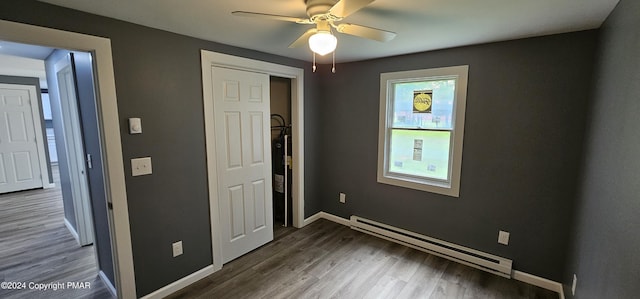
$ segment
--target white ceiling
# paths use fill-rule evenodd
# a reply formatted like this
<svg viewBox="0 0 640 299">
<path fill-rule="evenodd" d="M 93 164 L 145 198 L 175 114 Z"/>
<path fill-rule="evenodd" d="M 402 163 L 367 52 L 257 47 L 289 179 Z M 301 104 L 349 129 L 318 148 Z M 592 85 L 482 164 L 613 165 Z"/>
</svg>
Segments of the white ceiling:
<svg viewBox="0 0 640 299">
<path fill-rule="evenodd" d="M 36 77 L 40 79 L 41 88 L 47 88 L 46 77 L 44 63 L 44 59 L 49 56 L 54 49 L 40 46 L 28 45 L 0 40 L 0 75 L 31 77 Z"/>
<path fill-rule="evenodd" d="M 27 77 L 35 77 L 40 79 L 40 88 L 47 88 L 47 84 L 44 61 L 43 60 L 0 54 L 0 75 Z"/>
<path fill-rule="evenodd" d="M 8 55 L 34 59 L 39 60 L 43 60 L 47 58 L 51 53 L 54 49 L 46 47 L 32 45 L 28 45 L 0 40 L 0 55 Z"/>
<path fill-rule="evenodd" d="M 346 18 L 346 22 L 393 31 L 399 35 L 393 40 L 384 44 L 338 33 L 338 47 L 335 55 L 338 62 L 353 61 L 482 43 L 598 28 L 620 0 L 394 0 L 377 0 L 365 8 Z M 304 0 L 179 0 L 40 0 L 45 2 L 207 40 L 303 60 L 311 60 L 311 51 L 306 47 L 289 49 L 288 45 L 311 26 L 292 23 L 232 16 L 231 11 L 241 10 L 306 18 Z"/>
</svg>

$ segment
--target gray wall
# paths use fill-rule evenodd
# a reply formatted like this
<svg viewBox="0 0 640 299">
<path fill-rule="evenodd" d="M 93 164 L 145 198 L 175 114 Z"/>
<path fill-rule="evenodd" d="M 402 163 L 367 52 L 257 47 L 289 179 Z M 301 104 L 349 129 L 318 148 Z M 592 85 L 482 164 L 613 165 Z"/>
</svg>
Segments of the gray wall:
<svg viewBox="0 0 640 299">
<path fill-rule="evenodd" d="M 587 105 L 596 46 L 597 30 L 466 47 L 339 65 L 336 74 L 328 73 L 322 77 L 323 105 L 317 109 L 321 144 L 315 156 L 322 188 L 315 191 L 313 201 L 321 202 L 321 210 L 343 217 L 357 215 L 511 259 L 515 269 L 557 281 L 563 277 L 579 166 L 581 159 Z M 460 196 L 456 198 L 376 183 L 378 138 L 379 88 L 380 73 L 469 64 L 469 76 Z M 498 245 L 497 236 L 500 229 L 511 232 L 510 246 Z M 338 192 L 346 192 L 347 204 L 339 204 Z"/>
<path fill-rule="evenodd" d="M 200 49 L 204 49 L 305 68 L 305 216 L 322 210 L 345 217 L 355 214 L 513 259 L 516 269 L 551 279 L 566 281 L 565 267 L 581 162 L 597 38 L 597 31 L 590 31 L 460 48 L 339 65 L 337 74 L 330 74 L 326 66 L 319 66 L 319 73 L 311 73 L 308 63 L 191 38 L 32 1 L 8 0 L 0 2 L 0 18 L 111 38 L 116 83 L 138 295 L 142 296 L 200 269 L 211 263 L 200 67 Z M 379 73 L 463 64 L 470 65 L 461 190 L 459 199 L 376 183 L 379 88 Z M 131 178 L 129 158 L 153 156 L 154 175 Z M 603 239 L 588 238 L 576 240 L 578 264 L 593 263 L 592 247 Z M 637 57 L 627 53 L 625 70 L 636 79 L 620 83 L 637 94 L 637 72 L 630 72 L 637 64 Z M 142 117 L 144 135 L 128 135 L 126 119 L 130 117 Z M 623 122 L 633 125 L 631 116 L 612 120 L 612 113 L 595 118 L 621 130 Z M 602 207 L 585 198 L 582 226 Z M 170 243 L 183 239 L 185 255 L 172 259 Z M 512 233 L 509 247 L 496 244 L 497 233 L 500 228 Z M 638 157 L 626 143 L 616 149 L 631 159 Z M 592 142 L 589 157 L 596 157 L 604 143 Z M 628 113 L 639 104 L 628 101 L 620 113 Z M 347 192 L 347 204 L 338 204 L 338 192 Z M 631 167 L 621 180 L 632 184 Z M 627 191 L 608 190 L 615 199 Z M 634 210 L 615 207 L 612 214 Z M 582 273 L 597 273 L 583 264 Z M 591 170 L 585 181 L 596 177 L 596 170 Z M 621 67 L 621 62 L 616 59 L 608 65 Z M 615 136 L 599 136 L 600 140 L 608 141 Z M 630 139 L 635 131 L 623 131 Z M 614 80 L 605 80 L 614 90 Z M 622 220 L 610 220 L 620 225 Z M 581 234 L 591 232 L 582 228 Z"/>
<path fill-rule="evenodd" d="M 47 143 L 47 137 L 41 96 L 40 87 L 40 83 L 39 78 L 0 75 L 0 83 L 15 84 L 28 85 L 32 85 L 36 87 L 37 94 L 38 100 L 38 108 L 40 112 L 40 118 L 42 134 L 43 134 L 44 146 L 47 168 L 49 179 L 49 183 L 53 183 L 53 176 L 52 172 L 50 159 L 49 154 L 49 149 Z M 47 184 L 47 181 L 42 183 Z"/>
<path fill-rule="evenodd" d="M 282 64 L 306 69 L 305 85 L 306 129 L 316 127 L 313 111 L 317 91 L 309 63 L 192 38 L 50 5 L 30 0 L 8 0 L 0 2 L 0 19 L 26 23 L 111 38 L 125 172 L 125 180 L 129 207 L 135 273 L 138 296 L 143 296 L 211 264 L 211 245 L 204 133 L 200 55 L 200 49 L 204 49 Z M 130 159 L 150 155 L 153 159 L 153 176 L 131 177 Z M 129 117 L 142 117 L 143 135 L 131 135 L 127 133 L 127 121 Z M 183 240 L 184 254 L 176 259 L 172 257 L 171 242 Z M 313 166 L 314 141 L 307 145 L 306 164 Z M 318 211 L 319 205 L 307 204 L 305 210 L 308 215 Z M 304 134 L 313 138 L 313 129 L 308 129 Z M 306 182 L 314 182 L 312 173 L 306 177 Z M 310 197 L 309 192 L 318 188 L 308 187 L 305 196 Z"/>
<path fill-rule="evenodd" d="M 586 156 L 577 206 L 578 214 L 576 221 L 575 239 L 571 253 L 573 259 L 563 280 L 566 285 L 567 298 L 571 298 L 570 291 L 573 273 L 577 274 L 578 281 L 575 298 L 637 298 L 640 293 L 640 220 L 638 213 L 640 208 L 640 133 L 640 47 L 640 2 L 633 0 L 621 0 L 617 7 L 602 27 L 594 92 L 595 96 L 590 117 L 590 123 L 586 145 Z"/>
</svg>

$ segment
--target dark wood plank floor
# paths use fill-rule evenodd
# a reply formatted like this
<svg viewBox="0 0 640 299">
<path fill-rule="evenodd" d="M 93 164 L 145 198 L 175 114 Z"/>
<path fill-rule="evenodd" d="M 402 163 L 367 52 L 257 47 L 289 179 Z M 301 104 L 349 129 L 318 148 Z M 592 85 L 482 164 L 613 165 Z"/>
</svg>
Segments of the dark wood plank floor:
<svg viewBox="0 0 640 299">
<path fill-rule="evenodd" d="M 462 298 L 466 299 L 491 298 L 559 298 L 556 293 L 517 281 L 504 278 L 378 238 L 352 230 L 348 227 L 325 220 L 319 220 L 302 229 L 277 229 L 274 241 L 223 266 L 222 270 L 168 297 L 171 298 L 360 298 Z"/>
<path fill-rule="evenodd" d="M 111 298 L 110 294 L 101 280 L 98 276 L 93 246 L 80 247 L 64 224 L 64 216 L 58 169 L 54 166 L 54 180 L 56 184 L 56 188 L 25 191 L 0 195 L 0 282 L 22 282 L 26 283 L 27 290 L 9 290 L 0 288 L 0 298 Z M 44 291 L 30 288 L 29 283 L 44 284 L 62 282 L 66 288 L 68 282 L 89 282 L 91 287 L 85 290 L 68 288 Z"/>
</svg>

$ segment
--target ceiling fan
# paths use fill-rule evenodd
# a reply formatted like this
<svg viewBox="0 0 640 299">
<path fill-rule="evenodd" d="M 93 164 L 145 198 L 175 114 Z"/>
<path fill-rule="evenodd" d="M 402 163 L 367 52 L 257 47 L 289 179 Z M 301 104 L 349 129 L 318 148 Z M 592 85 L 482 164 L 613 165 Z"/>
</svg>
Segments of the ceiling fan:
<svg viewBox="0 0 640 299">
<path fill-rule="evenodd" d="M 332 29 L 338 32 L 355 36 L 383 42 L 391 41 L 396 35 L 396 33 L 380 29 L 347 23 L 339 23 L 345 18 L 376 0 L 330 0 L 305 0 L 306 6 L 306 12 L 309 18 L 302 18 L 244 11 L 235 11 L 231 13 L 236 16 L 254 17 L 273 20 L 284 21 L 307 25 L 316 25 L 316 27 L 308 30 L 292 43 L 288 47 L 295 48 L 308 43 L 314 54 L 314 72 L 315 70 L 315 54 L 324 55 L 334 52 L 337 45 L 337 39 L 332 33 Z M 333 70 L 335 73 L 335 66 Z"/>
</svg>

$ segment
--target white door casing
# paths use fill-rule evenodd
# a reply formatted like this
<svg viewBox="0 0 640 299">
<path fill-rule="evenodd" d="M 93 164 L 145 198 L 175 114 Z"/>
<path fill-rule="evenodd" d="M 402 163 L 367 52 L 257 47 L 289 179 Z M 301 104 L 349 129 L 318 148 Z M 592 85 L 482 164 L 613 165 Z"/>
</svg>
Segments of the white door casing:
<svg viewBox="0 0 640 299">
<path fill-rule="evenodd" d="M 137 298 L 134 270 L 129 217 L 126 192 L 124 167 L 115 86 L 115 80 L 110 40 L 106 38 L 19 23 L 0 20 L 0 39 L 14 42 L 36 44 L 56 48 L 68 48 L 83 51 L 92 52 L 96 68 L 96 85 L 98 105 L 99 121 L 102 128 L 102 132 L 105 162 L 104 168 L 107 191 L 107 201 L 111 205 L 109 217 L 114 263 L 116 289 L 118 298 Z"/>
<path fill-rule="evenodd" d="M 42 130 L 36 87 L 31 85 L 0 84 L 0 193 L 10 192 L 43 187 L 43 176 L 48 180 Z"/>
<path fill-rule="evenodd" d="M 216 67 L 212 67 L 214 110 L 215 142 L 218 178 L 218 185 L 222 254 L 223 263 L 230 261 L 272 240 L 273 236 L 272 193 L 270 134 L 270 126 L 269 75 Z"/>
<path fill-rule="evenodd" d="M 66 148 L 66 153 L 60 153 L 66 155 L 71 183 L 71 188 L 72 200 L 74 207 L 76 226 L 76 230 L 79 242 L 81 246 L 92 244 L 94 239 L 93 226 L 90 197 L 86 168 L 84 159 L 85 155 L 84 151 L 82 134 L 80 126 L 80 119 L 77 100 L 76 89 L 76 84 L 69 54 L 66 54 L 64 58 L 54 64 L 57 78 L 60 105 L 62 114 L 63 128 L 64 132 L 63 137 Z"/>
<path fill-rule="evenodd" d="M 293 143 L 293 209 L 294 213 L 293 222 L 294 226 L 298 228 L 302 227 L 308 222 L 304 221 L 304 82 L 304 73 L 303 69 L 220 53 L 205 50 L 201 50 L 201 61 L 206 148 L 209 194 L 210 218 L 212 242 L 212 272 L 222 269 L 222 247 L 218 187 L 218 179 L 216 146 L 215 141 L 214 110 L 212 68 L 216 66 L 252 72 L 256 72 L 291 79 L 292 129 L 294 138 Z M 197 278 L 204 278 L 208 273 L 201 273 Z"/>
</svg>

